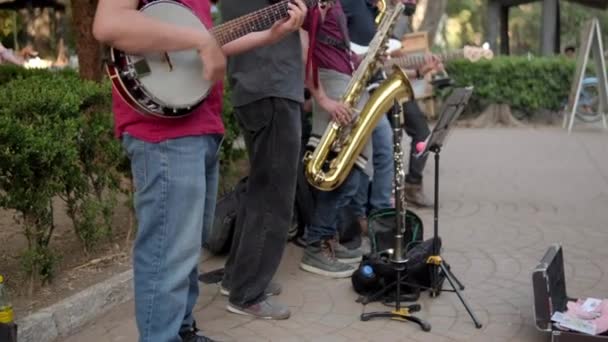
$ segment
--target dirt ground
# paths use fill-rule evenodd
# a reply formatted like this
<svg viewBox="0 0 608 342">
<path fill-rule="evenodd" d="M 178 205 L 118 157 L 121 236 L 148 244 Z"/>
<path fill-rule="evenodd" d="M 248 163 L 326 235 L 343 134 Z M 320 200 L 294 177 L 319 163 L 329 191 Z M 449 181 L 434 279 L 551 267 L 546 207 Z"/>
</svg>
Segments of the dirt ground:
<svg viewBox="0 0 608 342">
<path fill-rule="evenodd" d="M 15 212 L 0 208 L 0 274 L 4 275 L 8 285 L 9 293 L 17 318 L 26 316 L 36 310 L 50 305 L 106 278 L 129 268 L 131 241 L 126 241 L 126 236 L 129 229 L 129 210 L 125 202 L 128 198 L 121 196 L 119 200 L 120 205 L 116 208 L 113 219 L 113 233 L 110 239 L 103 240 L 91 254 L 86 254 L 80 242 L 73 231 L 72 223 L 65 213 L 62 201 L 58 200 L 54 203 L 54 220 L 56 228 L 51 241 L 51 248 L 60 258 L 56 266 L 55 277 L 49 285 L 36 288 L 33 295 L 29 296 L 29 279 L 24 273 L 21 266 L 19 256 L 27 247 L 27 242 L 21 226 L 14 219 Z"/>
</svg>

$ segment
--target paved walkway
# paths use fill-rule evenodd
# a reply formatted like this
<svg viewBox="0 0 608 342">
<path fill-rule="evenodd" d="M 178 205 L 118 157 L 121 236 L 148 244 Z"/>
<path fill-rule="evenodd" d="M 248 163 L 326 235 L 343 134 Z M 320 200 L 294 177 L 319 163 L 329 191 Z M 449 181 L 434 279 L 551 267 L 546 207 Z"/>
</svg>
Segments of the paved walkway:
<svg viewBox="0 0 608 342">
<path fill-rule="evenodd" d="M 326 280 L 299 270 L 297 265 L 302 251 L 293 245 L 289 246 L 277 277 L 286 290 L 279 298 L 290 305 L 292 312 L 291 319 L 278 322 L 255 320 L 225 312 L 226 299 L 220 295 L 217 286 L 205 286 L 195 313 L 203 329 L 214 336 L 229 341 L 547 341 L 547 336 L 535 330 L 532 309 L 531 271 L 550 244 L 558 242 L 564 245 L 568 293 L 572 296 L 608 296 L 608 134 L 595 130 L 576 129 L 570 137 L 562 129 L 471 129 L 457 128 L 443 151 L 441 167 L 440 232 L 444 242 L 444 255 L 461 281 L 466 285 L 465 296 L 484 325 L 482 329 L 476 329 L 455 294 L 447 292 L 432 300 L 426 293 L 421 296 L 422 311 L 417 314 L 432 324 L 432 332 L 422 332 L 416 324 L 384 320 L 360 322 L 360 312 L 387 309 L 379 305 L 363 306 L 354 302 L 356 298 L 349 280 Z M 132 301 L 101 317 L 64 342 L 96 341 L 103 342 L 136 341 L 137 335 L 134 323 Z M 418 210 L 425 223 L 425 236 L 430 238 L 432 231 L 432 211 Z M 427 191 L 431 195 L 434 162 L 430 160 L 426 171 Z M 212 258 L 202 265 L 209 270 L 222 265 L 222 259 Z"/>
</svg>

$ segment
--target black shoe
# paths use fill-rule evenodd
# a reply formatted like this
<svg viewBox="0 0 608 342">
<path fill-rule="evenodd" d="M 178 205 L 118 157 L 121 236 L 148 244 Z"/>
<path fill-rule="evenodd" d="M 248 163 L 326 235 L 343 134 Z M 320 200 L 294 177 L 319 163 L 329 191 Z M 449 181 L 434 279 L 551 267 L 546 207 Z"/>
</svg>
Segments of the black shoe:
<svg viewBox="0 0 608 342">
<path fill-rule="evenodd" d="M 182 339 L 183 342 L 213 342 L 215 341 L 203 335 L 199 334 L 200 329 L 196 328 L 196 324 L 194 322 L 193 327 L 189 330 L 180 332 L 179 334 Z"/>
</svg>

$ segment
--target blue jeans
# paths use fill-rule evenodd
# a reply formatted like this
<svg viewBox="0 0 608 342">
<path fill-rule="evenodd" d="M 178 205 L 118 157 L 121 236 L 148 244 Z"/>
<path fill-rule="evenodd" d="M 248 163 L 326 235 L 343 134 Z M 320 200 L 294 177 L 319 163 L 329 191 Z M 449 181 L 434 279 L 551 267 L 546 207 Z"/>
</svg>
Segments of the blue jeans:
<svg viewBox="0 0 608 342">
<path fill-rule="evenodd" d="M 371 185 L 369 177 L 361 177 L 360 183 L 357 194 L 354 201 L 355 212 L 359 217 L 363 217 L 367 216 L 367 212 L 382 209 L 392 208 L 391 202 L 391 198 L 393 186 L 394 170 L 393 147 L 393 136 L 392 127 L 386 115 L 383 115 L 372 134 L 373 156 L 373 163 L 374 173 Z"/>
<path fill-rule="evenodd" d="M 306 238 L 307 244 L 312 244 L 321 240 L 335 237 L 337 235 L 339 214 L 343 208 L 349 205 L 353 200 L 357 193 L 359 186 L 361 177 L 367 177 L 364 172 L 355 166 L 352 170 L 350 174 L 340 187 L 332 191 L 323 191 L 316 189 L 313 190 L 315 201 L 315 209 L 311 222 L 306 229 Z"/>
<path fill-rule="evenodd" d="M 199 294 L 197 268 L 201 251 L 203 232 L 211 226 L 215 210 L 218 182 L 218 151 L 221 141 L 220 135 L 205 135 L 166 140 L 159 143 L 148 143 L 125 134 L 121 141 L 129 157 L 136 190 L 134 202 L 138 225 L 138 229 L 133 252 L 135 307 L 136 320 L 141 342 L 180 342 L 179 331 L 189 329 L 194 321 L 192 312 Z"/>
</svg>

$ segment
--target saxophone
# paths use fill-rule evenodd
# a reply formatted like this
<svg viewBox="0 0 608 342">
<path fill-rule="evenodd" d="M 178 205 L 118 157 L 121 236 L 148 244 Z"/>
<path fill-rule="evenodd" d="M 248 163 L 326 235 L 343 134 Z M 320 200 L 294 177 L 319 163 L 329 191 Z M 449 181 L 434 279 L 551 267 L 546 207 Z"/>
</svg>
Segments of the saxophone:
<svg viewBox="0 0 608 342">
<path fill-rule="evenodd" d="M 323 191 L 331 191 L 339 187 L 348 176 L 358 156 L 364 148 L 381 117 L 387 113 L 396 101 L 401 104 L 413 97 L 413 90 L 405 72 L 395 65 L 392 74 L 373 93 L 362 109 L 358 117 L 347 127 L 332 121 L 328 126 L 314 151 L 306 153 L 304 157 L 305 175 L 309 183 L 314 187 Z M 386 49 L 389 34 L 399 16 L 403 11 L 404 4 L 399 3 L 385 13 L 376 33 L 369 46 L 368 52 L 353 75 L 345 93 L 341 98 L 342 102 L 351 108 L 356 108 L 359 99 L 369 80 L 382 65 L 379 57 Z"/>
</svg>

